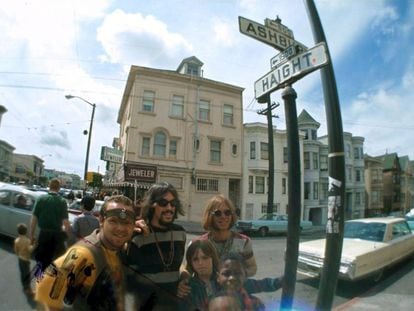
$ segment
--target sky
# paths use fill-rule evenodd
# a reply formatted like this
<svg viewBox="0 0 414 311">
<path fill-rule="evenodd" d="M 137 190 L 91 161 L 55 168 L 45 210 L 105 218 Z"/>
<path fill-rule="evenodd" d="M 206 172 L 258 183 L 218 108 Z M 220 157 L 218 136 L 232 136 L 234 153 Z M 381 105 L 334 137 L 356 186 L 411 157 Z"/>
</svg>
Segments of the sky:
<svg viewBox="0 0 414 311">
<path fill-rule="evenodd" d="M 292 30 L 296 40 L 309 47 L 315 46 L 304 1 L 296 0 L 102 0 L 39 0 L 35 1 L 3 0 L 0 9 L 0 39 L 3 44 L 0 50 L 0 104 L 7 108 L 0 125 L 0 138 L 15 147 L 14 153 L 31 154 L 43 158 L 46 168 L 83 175 L 88 136 L 82 133 L 89 128 L 92 108 L 87 102 L 97 104 L 91 139 L 89 170 L 104 173 L 106 163 L 100 160 L 101 146 L 112 146 L 113 138 L 119 136 L 118 112 L 131 64 L 175 71 L 184 58 L 195 56 L 204 63 L 203 74 L 205 78 L 243 87 L 243 122 L 266 122 L 266 118 L 256 113 L 265 106 L 256 102 L 254 95 L 254 82 L 270 71 L 270 59 L 280 51 L 239 32 L 238 16 L 244 17 L 262 24 L 266 18 L 274 19 L 278 16 L 284 25 Z M 407 155 L 414 161 L 414 145 L 411 140 L 414 128 L 414 0 L 315 0 L 327 41 L 335 74 L 344 131 L 364 137 L 364 152 L 373 156 L 394 152 L 400 156 Z M 321 125 L 317 135 L 326 135 L 326 113 L 319 69 L 293 84 L 297 94 L 296 107 L 298 114 L 305 108 Z M 282 104 L 273 112 L 280 117 L 272 121 L 279 130 L 287 128 L 281 90 L 272 93 L 272 101 Z M 66 100 L 66 94 L 82 97 Z"/>
</svg>

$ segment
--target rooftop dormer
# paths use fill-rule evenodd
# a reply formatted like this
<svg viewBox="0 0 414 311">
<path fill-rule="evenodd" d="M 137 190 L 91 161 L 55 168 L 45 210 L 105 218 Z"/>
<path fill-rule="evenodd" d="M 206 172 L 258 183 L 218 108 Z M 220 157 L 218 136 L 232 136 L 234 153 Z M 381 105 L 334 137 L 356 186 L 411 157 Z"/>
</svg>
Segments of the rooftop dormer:
<svg viewBox="0 0 414 311">
<path fill-rule="evenodd" d="M 202 77 L 202 71 L 201 69 L 204 63 L 194 56 L 192 56 L 182 60 L 182 61 L 178 67 L 177 70 L 178 73 L 191 75 L 200 77 L 201 75 Z"/>
</svg>

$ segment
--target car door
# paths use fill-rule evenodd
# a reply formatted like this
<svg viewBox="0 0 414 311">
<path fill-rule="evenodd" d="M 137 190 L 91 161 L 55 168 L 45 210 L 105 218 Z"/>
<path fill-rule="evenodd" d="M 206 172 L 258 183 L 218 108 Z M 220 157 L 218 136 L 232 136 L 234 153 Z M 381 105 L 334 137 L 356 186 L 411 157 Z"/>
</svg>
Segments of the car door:
<svg viewBox="0 0 414 311">
<path fill-rule="evenodd" d="M 22 223 L 26 224 L 28 229 L 30 228 L 30 223 L 34 202 L 34 198 L 26 193 L 18 192 L 11 192 L 12 202 L 9 211 L 8 231 L 9 231 L 11 236 L 17 236 L 17 224 Z M 19 198 L 24 198 L 24 204 L 19 204 Z"/>
<path fill-rule="evenodd" d="M 414 246 L 414 238 L 405 221 L 393 223 L 392 238 L 390 242 L 391 254 L 392 254 L 391 258 L 391 262 L 395 262 L 402 258 L 407 256 L 413 252 Z"/>
<path fill-rule="evenodd" d="M 0 233 L 5 235 L 9 235 L 9 233 L 8 216 L 11 203 L 11 192 L 8 190 L 4 189 L 0 190 Z"/>
</svg>

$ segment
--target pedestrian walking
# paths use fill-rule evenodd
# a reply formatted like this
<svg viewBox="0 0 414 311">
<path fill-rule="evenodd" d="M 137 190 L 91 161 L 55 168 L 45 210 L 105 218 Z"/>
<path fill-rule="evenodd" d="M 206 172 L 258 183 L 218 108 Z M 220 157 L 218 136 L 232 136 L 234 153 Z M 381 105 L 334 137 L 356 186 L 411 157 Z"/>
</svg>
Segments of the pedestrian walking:
<svg viewBox="0 0 414 311">
<path fill-rule="evenodd" d="M 34 246 L 31 242 L 27 235 L 27 226 L 23 223 L 19 223 L 17 226 L 18 237 L 14 241 L 14 251 L 18 258 L 18 263 L 20 274 L 20 278 L 23 288 L 24 293 L 29 297 L 33 296 L 31 285 L 30 264 L 31 256 Z"/>
<path fill-rule="evenodd" d="M 52 179 L 49 184 L 49 190 L 48 194 L 43 195 L 36 200 L 31 220 L 30 237 L 32 244 L 36 241 L 36 247 L 34 251 L 34 255 L 37 262 L 37 268 L 42 272 L 56 258 L 64 253 L 66 249 L 65 243 L 70 233 L 70 224 L 68 220 L 68 216 L 67 203 L 58 193 L 60 189 L 60 182 L 56 179 Z M 40 230 L 37 240 L 35 234 L 37 226 L 41 229 Z"/>
<path fill-rule="evenodd" d="M 103 205 L 99 215 L 100 227 L 91 234 L 70 247 L 66 253 L 54 261 L 46 270 L 44 276 L 37 285 L 35 298 L 38 303 L 45 305 L 51 310 L 62 309 L 64 304 L 72 306 L 73 310 L 125 311 L 125 282 L 119 252 L 126 242 L 131 239 L 135 224 L 135 216 L 132 200 L 122 195 L 109 197 Z"/>
</svg>

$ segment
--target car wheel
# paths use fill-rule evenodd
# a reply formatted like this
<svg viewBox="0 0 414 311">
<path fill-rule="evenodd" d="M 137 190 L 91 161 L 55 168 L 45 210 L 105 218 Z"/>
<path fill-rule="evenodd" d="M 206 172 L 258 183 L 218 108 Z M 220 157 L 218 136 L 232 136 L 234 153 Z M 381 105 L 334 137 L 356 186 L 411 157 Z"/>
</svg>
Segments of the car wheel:
<svg viewBox="0 0 414 311">
<path fill-rule="evenodd" d="M 268 228 L 266 227 L 261 227 L 258 232 L 260 233 L 258 234 L 262 237 L 263 237 L 267 236 L 268 232 Z"/>
<path fill-rule="evenodd" d="M 384 269 L 382 269 L 380 270 L 373 275 L 372 279 L 374 283 L 378 283 L 382 278 L 384 274 Z"/>
</svg>

